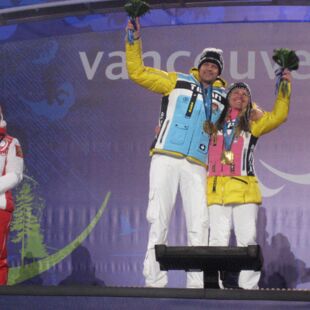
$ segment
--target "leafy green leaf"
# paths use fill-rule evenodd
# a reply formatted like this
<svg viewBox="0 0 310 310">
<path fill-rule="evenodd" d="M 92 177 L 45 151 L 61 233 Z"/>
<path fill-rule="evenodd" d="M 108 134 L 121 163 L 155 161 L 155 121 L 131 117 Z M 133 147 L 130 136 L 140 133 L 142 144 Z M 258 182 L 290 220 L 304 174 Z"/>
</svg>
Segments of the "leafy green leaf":
<svg viewBox="0 0 310 310">
<path fill-rule="evenodd" d="M 288 48 L 280 48 L 274 50 L 273 60 L 282 68 L 284 69 L 285 68 L 289 69 L 290 71 L 297 70 L 299 66 L 299 59 L 295 52 L 295 51 L 287 49 Z"/>
<path fill-rule="evenodd" d="M 138 0 L 130 0 L 125 4 L 124 8 L 128 15 L 131 19 L 135 19 L 136 17 L 140 17 L 144 15 L 148 12 L 149 12 L 150 8 L 149 4 L 144 1 Z"/>
</svg>

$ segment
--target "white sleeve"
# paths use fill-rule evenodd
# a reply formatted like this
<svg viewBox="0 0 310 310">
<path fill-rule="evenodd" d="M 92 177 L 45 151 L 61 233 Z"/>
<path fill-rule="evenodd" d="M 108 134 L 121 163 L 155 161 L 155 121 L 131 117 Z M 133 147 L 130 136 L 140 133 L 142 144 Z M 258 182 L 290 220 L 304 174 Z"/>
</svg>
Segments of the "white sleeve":
<svg viewBox="0 0 310 310">
<path fill-rule="evenodd" d="M 2 176 L 0 176 L 0 194 L 4 194 L 7 191 L 12 189 L 22 180 L 23 176 L 23 170 L 24 162 L 21 147 L 17 139 L 14 138 L 9 147 L 6 160 L 5 170 L 5 174 Z"/>
</svg>

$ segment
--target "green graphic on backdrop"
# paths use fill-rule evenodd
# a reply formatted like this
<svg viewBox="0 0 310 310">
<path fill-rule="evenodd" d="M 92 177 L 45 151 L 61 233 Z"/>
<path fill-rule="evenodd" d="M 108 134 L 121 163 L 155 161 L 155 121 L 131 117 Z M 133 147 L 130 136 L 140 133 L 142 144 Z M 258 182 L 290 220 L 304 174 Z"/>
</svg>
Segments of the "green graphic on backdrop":
<svg viewBox="0 0 310 310">
<path fill-rule="evenodd" d="M 94 218 L 81 234 L 74 240 L 66 246 L 60 250 L 55 253 L 32 263 L 22 265 L 18 267 L 14 267 L 9 269 L 9 274 L 8 285 L 12 285 L 17 284 L 32 278 L 48 270 L 55 265 L 61 261 L 75 250 L 87 237 L 96 225 L 101 217 L 106 207 L 112 192 L 108 192 L 102 204 Z M 16 238 L 19 240 L 24 240 L 23 236 L 26 230 L 21 229 L 20 222 L 17 222 L 15 228 L 21 232 Z M 28 249 L 27 247 L 28 245 L 30 250 L 32 247 L 31 242 L 24 242 L 24 249 L 22 249 L 23 254 L 25 258 Z M 34 244 L 39 240 L 38 244 L 42 243 L 42 239 L 39 238 L 40 234 L 39 235 L 36 227 L 34 235 L 36 235 L 36 241 L 32 244 Z M 28 205 L 30 200 L 24 199 L 23 203 L 25 210 L 27 210 Z M 25 187 L 24 193 L 28 193 L 29 188 Z M 42 248 L 37 252 L 36 251 L 33 253 L 41 253 Z M 28 213 L 29 211 L 23 211 Z"/>
<path fill-rule="evenodd" d="M 21 185 L 21 189 L 16 193 L 16 203 L 14 215 L 10 230 L 11 230 L 11 243 L 21 243 L 21 248 L 20 252 L 21 258 L 21 266 L 24 266 L 24 262 L 25 258 L 31 259 L 38 258 L 42 258 L 48 256 L 48 255 L 41 231 L 40 223 L 42 212 L 45 206 L 42 198 L 34 194 L 34 192 L 36 185 L 35 181 L 26 177 Z"/>
</svg>

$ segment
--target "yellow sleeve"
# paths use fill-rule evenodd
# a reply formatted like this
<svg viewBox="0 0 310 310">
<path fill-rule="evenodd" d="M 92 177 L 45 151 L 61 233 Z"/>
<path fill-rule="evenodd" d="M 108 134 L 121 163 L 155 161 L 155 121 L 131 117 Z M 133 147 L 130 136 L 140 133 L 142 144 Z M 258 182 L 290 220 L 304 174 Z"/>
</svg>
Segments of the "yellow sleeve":
<svg viewBox="0 0 310 310">
<path fill-rule="evenodd" d="M 176 84 L 177 78 L 177 72 L 167 72 L 157 69 L 150 67 L 144 66 L 142 55 L 142 44 L 141 39 L 134 41 L 134 44 L 129 44 L 126 40 L 126 62 L 129 78 L 141 86 L 151 91 L 164 95 L 168 95 L 174 88 Z"/>
<path fill-rule="evenodd" d="M 281 83 L 277 97 L 272 111 L 270 112 L 264 112 L 264 114 L 259 120 L 251 122 L 251 132 L 256 138 L 264 134 L 268 133 L 273 130 L 280 126 L 280 125 L 286 121 L 288 115 L 290 103 L 291 87 L 291 83 L 288 83 L 288 91 L 287 95 L 283 96 L 281 89 Z"/>
</svg>

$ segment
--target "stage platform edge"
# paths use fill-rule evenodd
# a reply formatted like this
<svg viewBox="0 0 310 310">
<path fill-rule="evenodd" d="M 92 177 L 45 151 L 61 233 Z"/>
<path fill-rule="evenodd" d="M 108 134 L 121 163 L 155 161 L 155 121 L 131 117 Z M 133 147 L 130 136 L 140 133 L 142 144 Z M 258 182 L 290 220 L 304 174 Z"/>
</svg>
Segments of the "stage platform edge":
<svg viewBox="0 0 310 310">
<path fill-rule="evenodd" d="M 14 296 L 74 296 L 97 297 L 131 297 L 177 299 L 203 299 L 226 300 L 257 300 L 280 301 L 301 301 L 310 302 L 310 290 L 288 289 L 263 289 L 253 290 L 231 289 L 199 289 L 177 288 L 155 288 L 133 287 L 113 287 L 79 286 L 23 286 L 8 286 L 0 287 L 0 295 Z"/>
</svg>

